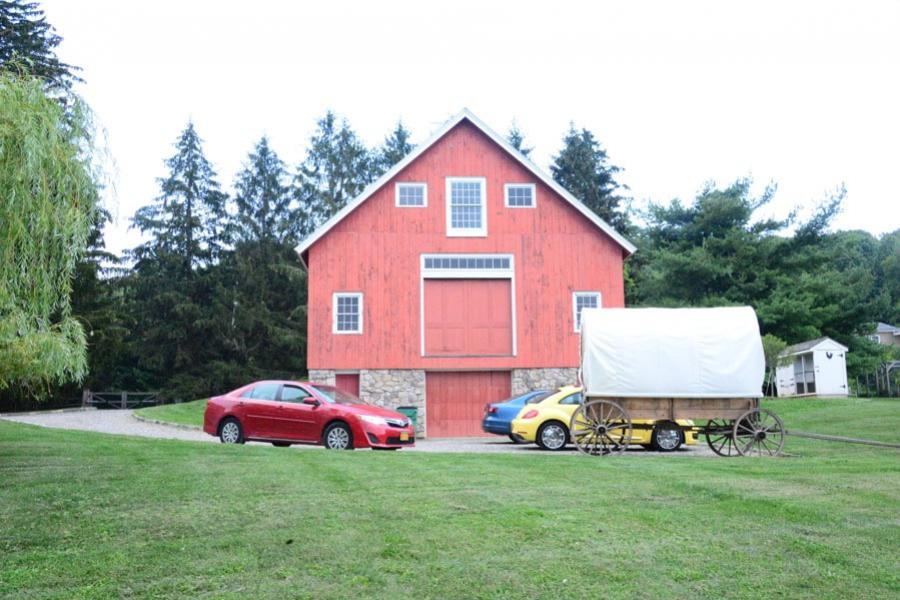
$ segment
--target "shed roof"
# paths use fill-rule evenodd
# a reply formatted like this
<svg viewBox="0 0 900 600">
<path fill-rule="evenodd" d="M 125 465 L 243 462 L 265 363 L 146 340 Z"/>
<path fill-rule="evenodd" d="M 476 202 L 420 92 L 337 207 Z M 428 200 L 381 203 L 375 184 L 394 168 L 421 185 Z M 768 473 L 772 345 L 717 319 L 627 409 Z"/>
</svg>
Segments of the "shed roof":
<svg viewBox="0 0 900 600">
<path fill-rule="evenodd" d="M 894 326 L 883 322 L 878 322 L 876 328 L 875 333 L 893 333 L 895 334 L 900 333 L 900 328 Z"/>
<path fill-rule="evenodd" d="M 813 349 L 825 342 L 830 342 L 847 352 L 848 348 L 828 337 L 820 337 L 815 339 L 803 342 L 786 347 L 780 354 L 782 356 L 787 356 L 802 353 Z"/>
<path fill-rule="evenodd" d="M 506 139 L 494 131 L 467 109 L 463 110 L 445 123 L 426 140 L 392 168 L 371 184 L 339 211 L 319 227 L 299 244 L 296 250 L 304 261 L 306 251 L 349 214 L 369 198 L 399 172 L 411 163 L 462 121 L 468 121 L 499 146 L 577 210 L 597 227 L 608 235 L 630 255 L 636 250 L 635 246 L 611 226 L 559 184 L 547 173 L 510 145 Z"/>
</svg>

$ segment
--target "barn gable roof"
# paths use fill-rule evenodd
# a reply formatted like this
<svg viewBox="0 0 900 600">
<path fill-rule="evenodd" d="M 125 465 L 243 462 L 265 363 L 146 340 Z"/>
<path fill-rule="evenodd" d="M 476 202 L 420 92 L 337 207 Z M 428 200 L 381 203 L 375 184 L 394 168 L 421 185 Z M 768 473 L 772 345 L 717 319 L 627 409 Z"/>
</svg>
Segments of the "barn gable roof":
<svg viewBox="0 0 900 600">
<path fill-rule="evenodd" d="M 610 225 L 598 216 L 558 183 L 547 173 L 510 145 L 506 139 L 494 131 L 467 109 L 466 108 L 449 120 L 402 160 L 371 184 L 339 211 L 319 227 L 299 244 L 296 250 L 305 264 L 305 254 L 309 248 L 325 235 L 342 220 L 370 197 L 403 169 L 415 160 L 451 130 L 464 120 L 468 121 L 504 150 L 577 210 L 596 226 L 608 235 L 629 254 L 635 252 L 636 247 Z"/>
</svg>

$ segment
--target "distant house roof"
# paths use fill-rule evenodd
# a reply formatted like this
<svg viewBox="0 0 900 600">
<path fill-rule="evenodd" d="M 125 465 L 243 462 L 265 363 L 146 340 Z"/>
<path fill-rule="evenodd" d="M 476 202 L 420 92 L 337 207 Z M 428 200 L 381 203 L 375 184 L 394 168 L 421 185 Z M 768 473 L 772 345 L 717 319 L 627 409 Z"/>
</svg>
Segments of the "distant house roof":
<svg viewBox="0 0 900 600">
<path fill-rule="evenodd" d="M 548 174 L 510 145 L 506 139 L 494 131 L 466 108 L 442 125 L 428 140 L 418 146 L 402 160 L 378 179 L 367 187 L 356 197 L 301 242 L 296 249 L 305 264 L 305 254 L 311 246 L 397 174 L 427 150 L 458 124 L 465 120 L 473 125 L 531 172 L 540 180 L 558 194 L 597 227 L 608 235 L 628 254 L 634 253 L 636 249 L 634 245 L 611 226 L 559 184 Z"/>
<path fill-rule="evenodd" d="M 828 337 L 822 337 L 789 346 L 780 353 L 781 356 L 787 356 L 802 353 L 813 349 L 824 342 L 830 342 L 847 352 L 848 348 Z"/>
<path fill-rule="evenodd" d="M 876 328 L 875 333 L 891 333 L 895 334 L 900 333 L 900 328 L 894 326 L 883 322 L 878 322 Z"/>
</svg>

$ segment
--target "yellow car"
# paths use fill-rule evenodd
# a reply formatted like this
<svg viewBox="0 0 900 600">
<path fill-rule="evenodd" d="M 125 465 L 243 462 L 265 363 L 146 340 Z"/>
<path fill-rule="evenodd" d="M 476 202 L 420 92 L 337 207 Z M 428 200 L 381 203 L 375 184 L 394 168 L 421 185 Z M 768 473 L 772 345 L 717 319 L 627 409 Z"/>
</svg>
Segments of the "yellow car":
<svg viewBox="0 0 900 600">
<path fill-rule="evenodd" d="M 573 414 L 582 403 L 582 388 L 578 386 L 564 386 L 537 404 L 526 404 L 511 423 L 511 435 L 521 442 L 534 442 L 544 450 L 562 450 L 571 441 L 568 427 Z M 633 426 L 648 425 L 653 427 L 644 428 L 632 427 L 631 444 L 640 445 L 657 451 L 668 452 L 676 450 L 684 443 L 690 445 L 696 443 L 694 432 L 685 432 L 678 428 L 665 426 L 672 421 L 632 420 Z M 677 425 L 692 426 L 694 421 L 686 420 L 678 420 Z"/>
</svg>

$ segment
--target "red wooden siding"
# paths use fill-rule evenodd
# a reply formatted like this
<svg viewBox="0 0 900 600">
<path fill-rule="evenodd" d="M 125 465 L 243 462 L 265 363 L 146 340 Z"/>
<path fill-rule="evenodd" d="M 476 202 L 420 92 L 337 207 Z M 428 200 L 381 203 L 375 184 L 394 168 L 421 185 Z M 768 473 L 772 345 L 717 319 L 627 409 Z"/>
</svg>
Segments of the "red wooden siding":
<svg viewBox="0 0 900 600">
<path fill-rule="evenodd" d="M 306 256 L 309 271 L 308 362 L 309 369 L 379 369 L 470 370 L 577 366 L 579 341 L 572 322 L 572 291 L 601 291 L 603 307 L 624 306 L 623 251 L 620 246 L 472 125 L 465 121 L 455 127 L 313 245 Z M 514 255 L 516 357 L 475 357 L 421 356 L 421 306 L 422 300 L 421 255 L 428 253 L 500 253 Z M 486 177 L 487 237 L 446 237 L 445 177 Z M 332 293 L 339 291 L 358 291 L 364 294 L 364 333 L 360 335 L 332 335 Z M 394 184 L 399 181 L 427 182 L 428 206 L 421 208 L 396 208 Z M 536 208 L 504 208 L 503 185 L 511 182 L 536 184 Z"/>
<path fill-rule="evenodd" d="M 335 387 L 359 398 L 359 374 L 353 373 L 355 374 L 335 374 Z"/>
<path fill-rule="evenodd" d="M 510 372 L 426 372 L 426 414 L 427 434 L 428 438 L 447 437 L 485 436 L 481 426 L 485 404 L 504 400 L 510 396 Z"/>
<path fill-rule="evenodd" d="M 512 332 L 510 280 L 473 279 L 429 279 L 424 282 L 425 330 L 425 354 L 429 356 L 510 356 L 512 352 Z"/>
</svg>

